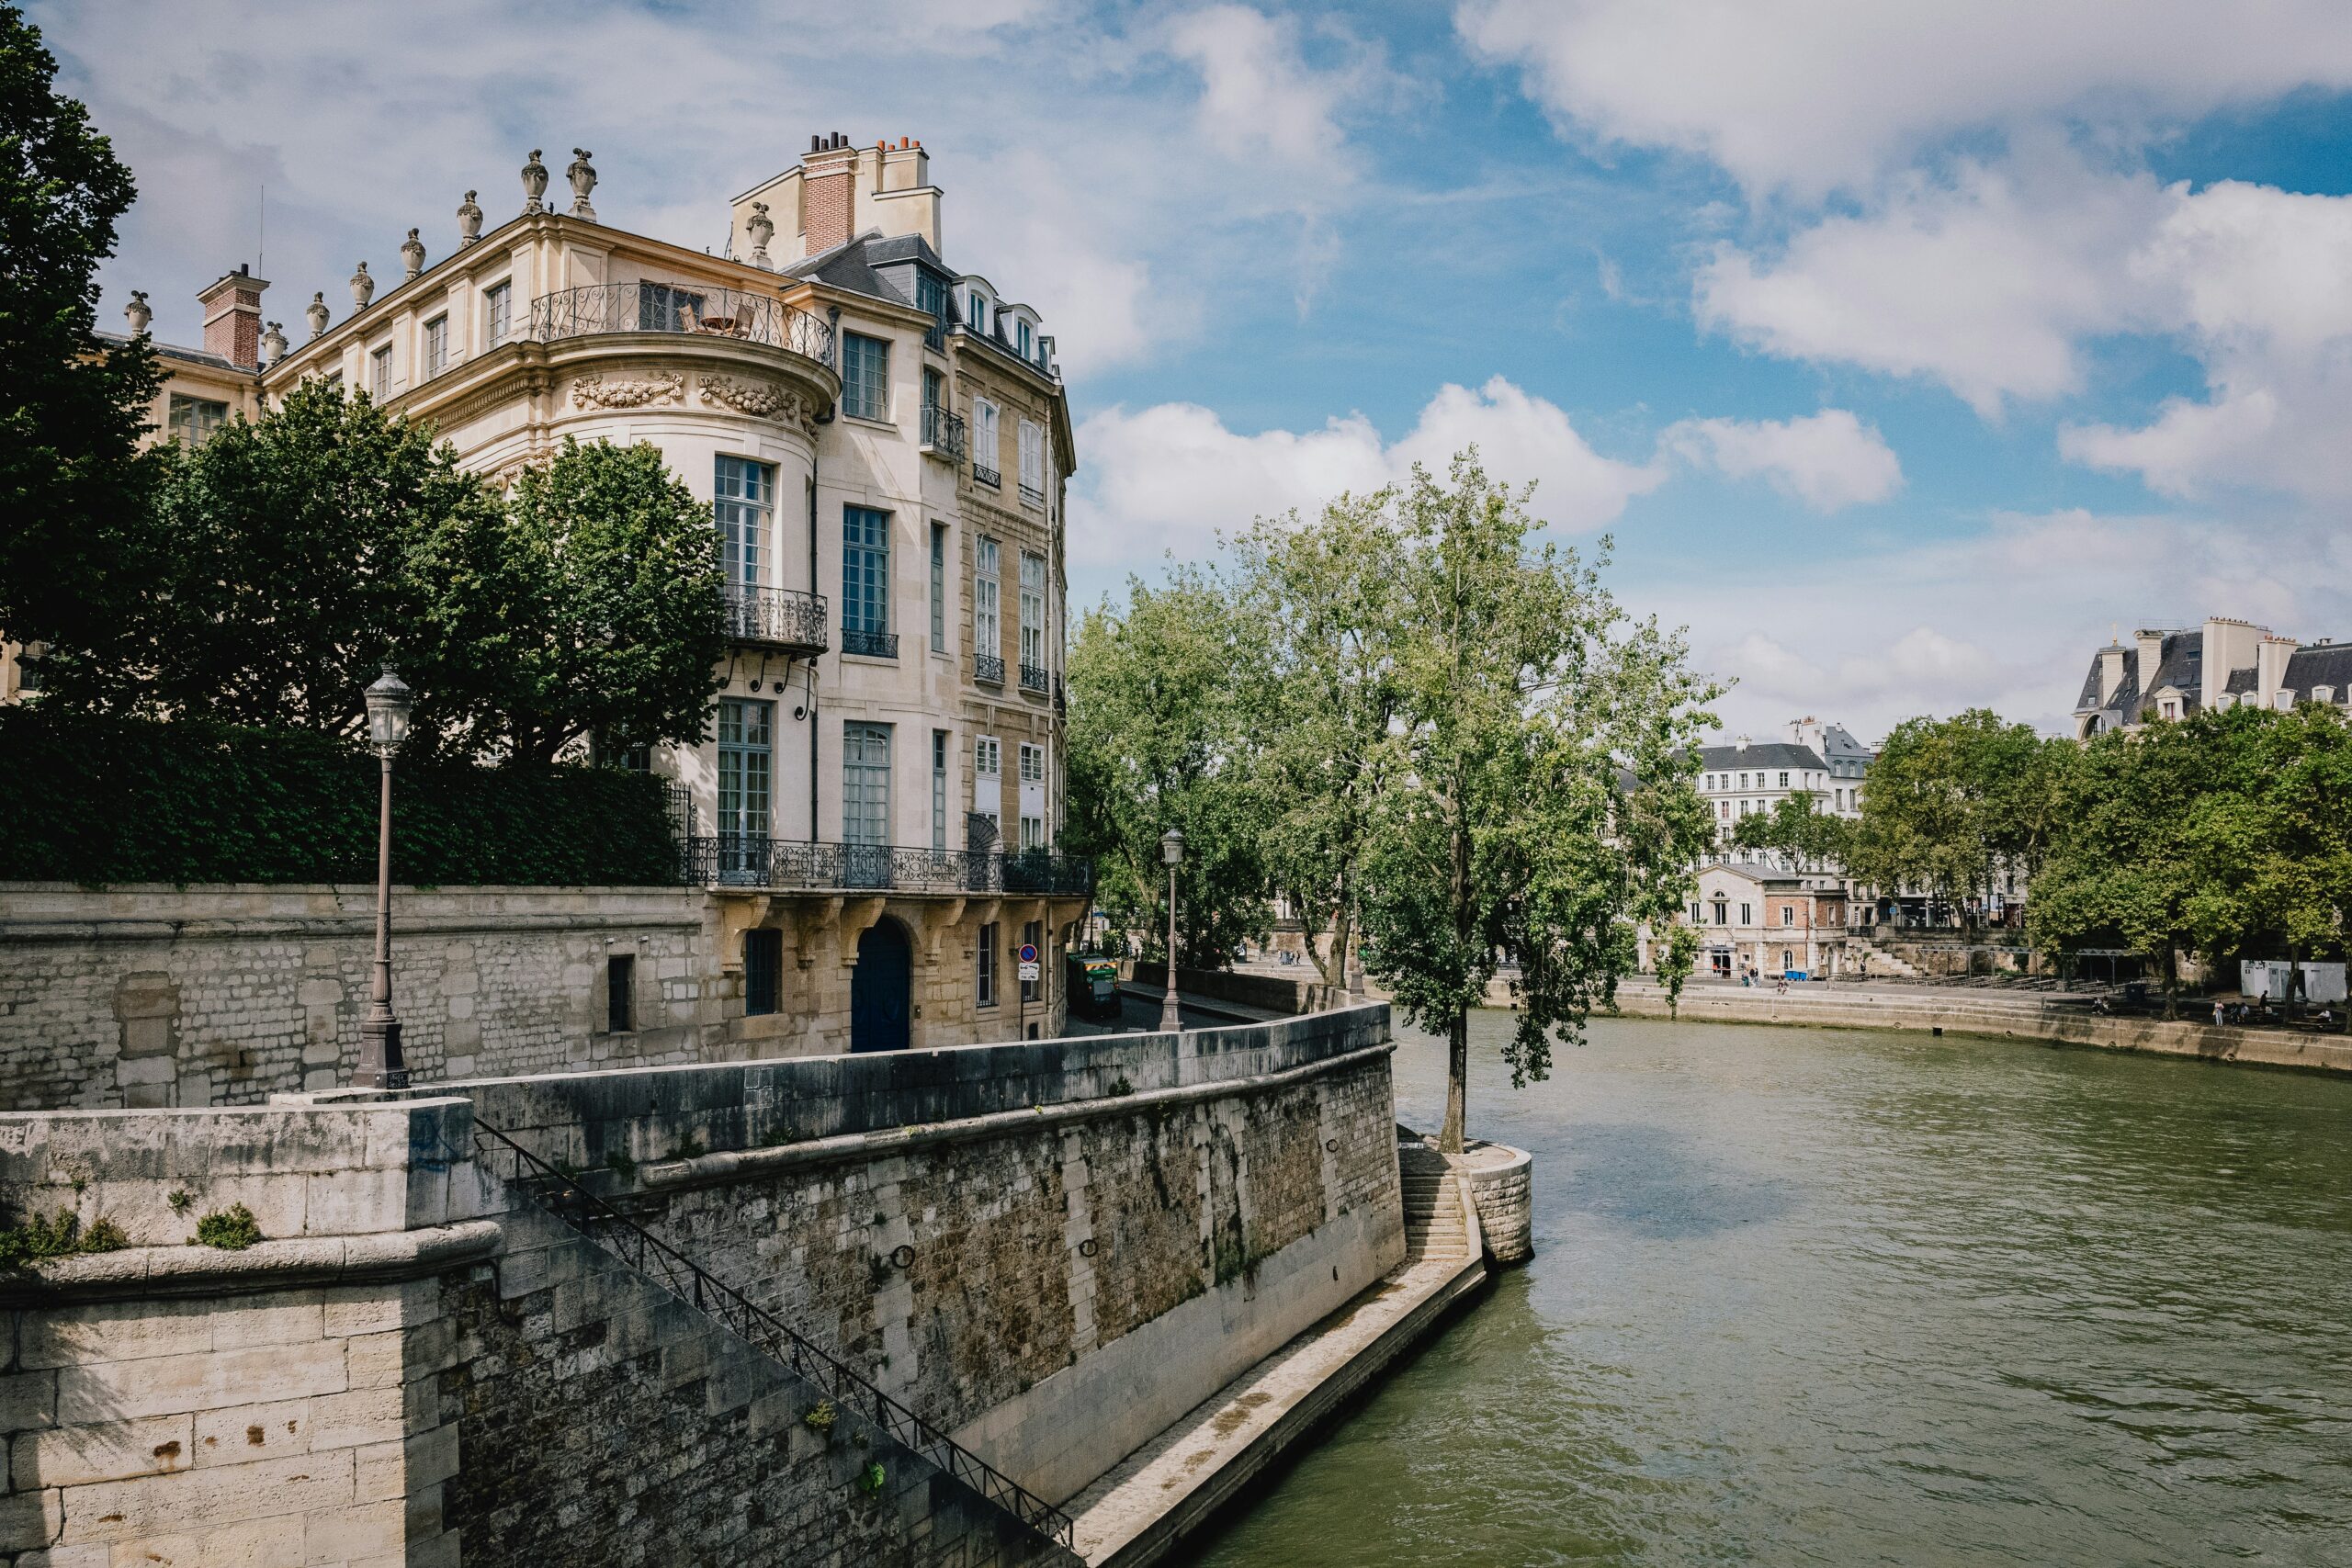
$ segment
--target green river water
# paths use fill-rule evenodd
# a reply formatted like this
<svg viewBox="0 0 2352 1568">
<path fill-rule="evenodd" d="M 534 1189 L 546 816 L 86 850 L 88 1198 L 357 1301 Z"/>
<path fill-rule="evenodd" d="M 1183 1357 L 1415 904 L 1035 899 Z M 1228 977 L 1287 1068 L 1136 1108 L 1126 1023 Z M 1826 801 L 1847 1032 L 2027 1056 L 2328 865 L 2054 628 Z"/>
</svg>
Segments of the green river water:
<svg viewBox="0 0 2352 1568">
<path fill-rule="evenodd" d="M 1535 1261 L 1504 1279 L 1201 1550 L 1213 1568 L 1406 1564 L 2352 1564 L 2352 1081 L 2003 1042 L 1855 1032 L 1600 1021 L 1544 1084 L 1514 1092 L 1497 1055 L 1506 1020 L 1482 1016 L 1473 1032 L 1472 1130 L 1535 1153 Z M 1442 1045 L 1403 1032 L 1395 1059 L 1400 1117 L 1433 1127 L 1442 1104 Z"/>
</svg>

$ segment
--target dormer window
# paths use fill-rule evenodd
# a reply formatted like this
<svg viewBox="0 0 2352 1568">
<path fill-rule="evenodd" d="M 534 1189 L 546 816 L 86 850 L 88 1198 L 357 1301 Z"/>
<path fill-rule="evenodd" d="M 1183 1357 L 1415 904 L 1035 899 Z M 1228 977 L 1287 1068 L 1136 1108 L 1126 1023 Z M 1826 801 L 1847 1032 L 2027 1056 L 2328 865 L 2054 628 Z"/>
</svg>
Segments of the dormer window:
<svg viewBox="0 0 2352 1568">
<path fill-rule="evenodd" d="M 2314 703 L 2324 704 L 2332 703 L 2335 699 L 2334 687 L 2326 685 L 2315 685 L 2312 690 L 2312 699 Z"/>
<path fill-rule="evenodd" d="M 989 332 L 989 317 L 990 302 L 988 297 L 975 289 L 967 295 L 966 323 L 971 331 L 985 335 Z"/>
<path fill-rule="evenodd" d="M 1032 333 L 1030 324 L 1024 321 L 1017 322 L 1017 336 L 1016 346 L 1018 354 L 1025 360 L 1032 355 Z"/>
<path fill-rule="evenodd" d="M 2177 718 L 2178 715 L 2177 703 L 2176 699 L 2166 698 L 2160 701 L 2160 715 L 2166 719 Z"/>
<path fill-rule="evenodd" d="M 2290 690 L 2282 690 L 2276 693 L 2273 700 L 2275 710 L 2282 712 L 2290 711 L 2294 705 L 2293 693 Z"/>
</svg>

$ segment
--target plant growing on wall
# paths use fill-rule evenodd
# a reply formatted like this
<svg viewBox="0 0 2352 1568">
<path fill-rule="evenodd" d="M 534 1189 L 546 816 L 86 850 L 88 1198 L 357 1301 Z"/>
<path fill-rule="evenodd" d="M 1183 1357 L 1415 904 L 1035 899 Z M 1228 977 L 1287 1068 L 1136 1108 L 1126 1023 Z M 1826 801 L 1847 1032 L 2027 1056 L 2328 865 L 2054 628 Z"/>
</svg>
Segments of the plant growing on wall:
<svg viewBox="0 0 2352 1568">
<path fill-rule="evenodd" d="M 114 1220 L 101 1216 L 85 1229 L 72 1211 L 60 1210 L 46 1221 L 36 1213 L 18 1225 L 0 1230 L 0 1267 L 17 1267 L 26 1263 L 80 1254 L 107 1253 L 128 1247 L 129 1238 Z"/>
<path fill-rule="evenodd" d="M 244 1250 L 264 1239 L 255 1217 L 247 1206 L 240 1202 L 223 1210 L 210 1212 L 199 1217 L 194 1243 L 224 1250 Z"/>
</svg>

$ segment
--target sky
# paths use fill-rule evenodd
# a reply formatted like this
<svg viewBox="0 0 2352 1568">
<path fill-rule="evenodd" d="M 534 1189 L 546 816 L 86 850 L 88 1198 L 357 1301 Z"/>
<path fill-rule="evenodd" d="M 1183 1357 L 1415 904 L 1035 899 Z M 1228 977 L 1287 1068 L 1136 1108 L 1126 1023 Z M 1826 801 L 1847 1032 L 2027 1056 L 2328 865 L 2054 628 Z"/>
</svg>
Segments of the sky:
<svg viewBox="0 0 2352 1568">
<path fill-rule="evenodd" d="M 164 341 L 200 342 L 195 291 L 243 260 L 274 281 L 266 313 L 300 340 L 302 306 L 321 288 L 342 314 L 355 261 L 394 278 L 408 229 L 443 254 L 469 188 L 497 223 L 518 209 L 525 155 L 594 152 L 604 221 L 687 244 L 723 245 L 730 197 L 790 164 L 813 132 L 922 140 L 944 196 L 945 259 L 1036 308 L 1057 340 L 1078 434 L 1069 539 L 1073 610 L 1269 515 L 1372 488 L 1475 442 L 1494 476 L 1530 482 L 1549 538 L 1611 559 L 1605 581 L 1628 612 L 1687 629 L 1694 663 L 1732 683 L 1718 707 L 1726 733 L 1768 737 L 1811 714 L 1874 740 L 1901 718 L 1976 706 L 2062 731 L 2093 649 L 2120 630 L 2235 615 L 2307 640 L 2352 633 L 2352 6 L 2324 0 L 1502 0 L 1336 7 L 1000 0 L 876 0 L 854 7 L 718 0 L 409 0 L 401 6 L 32 0 L 62 73 L 135 171 L 142 193 L 103 276 L 102 325 L 144 288 Z"/>
</svg>

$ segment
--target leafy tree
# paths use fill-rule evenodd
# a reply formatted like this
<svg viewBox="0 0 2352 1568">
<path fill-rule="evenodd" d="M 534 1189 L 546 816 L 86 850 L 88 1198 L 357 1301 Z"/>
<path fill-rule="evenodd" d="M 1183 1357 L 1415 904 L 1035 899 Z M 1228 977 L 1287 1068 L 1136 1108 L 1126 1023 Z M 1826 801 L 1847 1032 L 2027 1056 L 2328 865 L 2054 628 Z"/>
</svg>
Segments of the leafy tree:
<svg viewBox="0 0 2352 1568">
<path fill-rule="evenodd" d="M 433 528 L 414 555 L 434 661 L 471 712 L 474 745 L 496 749 L 516 762 L 546 762 L 591 735 L 633 745 L 703 740 L 725 650 L 723 582 L 710 512 L 667 468 L 652 446 L 580 445 L 569 438 L 551 462 L 524 471 L 505 509 L 456 508 Z"/>
<path fill-rule="evenodd" d="M 115 625 L 124 560 L 135 558 L 152 515 L 145 502 L 153 465 L 137 450 L 162 377 L 148 342 L 105 346 L 95 335 L 97 265 L 114 252 L 118 220 L 134 198 L 133 179 L 104 137 L 91 129 L 85 106 L 54 92 L 55 62 L 17 6 L 0 4 L 0 634 L 17 641 L 46 640 L 69 650 L 87 646 Z"/>
<path fill-rule="evenodd" d="M 1822 808 L 1821 792 L 1804 791 L 1785 795 L 1770 811 L 1751 813 L 1739 818 L 1734 832 L 1734 843 L 1742 849 L 1776 851 L 1791 857 L 1802 867 L 1814 868 L 1843 863 L 1850 847 L 1852 823 Z"/>
<path fill-rule="evenodd" d="M 1695 930 L 1679 920 L 1669 920 L 1657 936 L 1656 964 L 1657 976 L 1667 996 L 1670 1019 L 1678 1019 L 1679 998 L 1694 968 L 1699 943 Z"/>
<path fill-rule="evenodd" d="M 1096 901 L 1120 925 L 1143 930 L 1148 953 L 1165 947 L 1167 879 L 1158 840 L 1172 826 L 1186 834 L 1186 855 L 1179 878 L 1179 964 L 1213 968 L 1228 962 L 1241 942 L 1268 930 L 1264 795 L 1253 783 L 1238 671 L 1260 661 L 1229 585 L 1200 568 L 1180 567 L 1157 589 L 1131 579 L 1125 607 L 1106 601 L 1082 616 L 1069 656 L 1069 720 L 1066 737 L 1070 808 L 1064 840 L 1075 851 L 1097 856 L 1101 880 Z"/>
<path fill-rule="evenodd" d="M 1923 716 L 1903 722 L 1889 735 L 1871 770 L 1860 818 L 1844 849 L 1848 872 L 1882 887 L 1921 886 L 1947 908 L 1965 909 L 1972 900 L 1990 893 L 2002 871 L 2030 879 L 2047 859 L 2059 816 L 2057 806 L 2075 748 L 2070 741 L 2045 739 L 2024 724 L 2006 724 L 1987 709 L 1972 709 L 1944 721 Z"/>
<path fill-rule="evenodd" d="M 1270 883 L 1300 920 L 1307 952 L 1328 986 L 1345 987 L 1356 937 L 1363 863 L 1396 754 L 1388 739 L 1398 699 L 1395 671 L 1397 638 L 1408 631 L 1397 615 L 1403 539 L 1394 514 L 1396 491 L 1385 489 L 1364 497 L 1343 495 L 1326 505 L 1315 525 L 1303 526 L 1295 514 L 1261 522 L 1237 544 L 1235 569 L 1246 660 L 1240 691 L 1265 817 L 1261 846 Z"/>
<path fill-rule="evenodd" d="M 1634 922 L 1645 909 L 1679 902 L 1708 831 L 1690 780 L 1715 689 L 1688 670 L 1681 638 L 1629 620 L 1575 553 L 1531 545 L 1527 495 L 1489 480 L 1472 450 L 1456 457 L 1445 483 L 1419 468 L 1396 503 L 1402 547 L 1394 613 L 1411 635 L 1396 639 L 1394 735 L 1399 786 L 1386 795 L 1366 868 L 1363 919 L 1376 973 L 1412 1021 L 1448 1038 L 1450 1087 L 1441 1146 L 1464 1146 L 1468 1021 L 1501 964 L 1510 961 L 1516 1028 L 1504 1052 L 1517 1083 L 1547 1076 L 1553 1042 L 1578 1043 L 1583 1020 L 1634 964 Z"/>
</svg>

